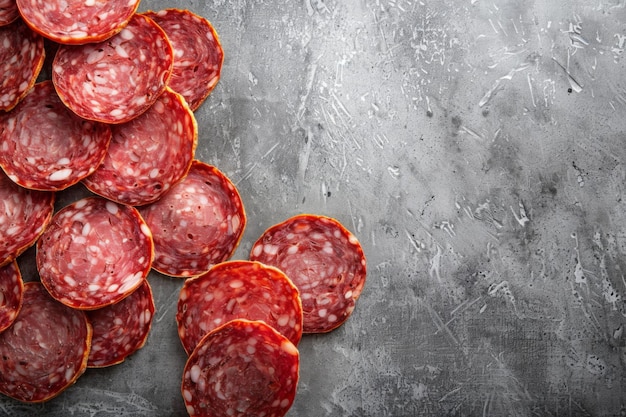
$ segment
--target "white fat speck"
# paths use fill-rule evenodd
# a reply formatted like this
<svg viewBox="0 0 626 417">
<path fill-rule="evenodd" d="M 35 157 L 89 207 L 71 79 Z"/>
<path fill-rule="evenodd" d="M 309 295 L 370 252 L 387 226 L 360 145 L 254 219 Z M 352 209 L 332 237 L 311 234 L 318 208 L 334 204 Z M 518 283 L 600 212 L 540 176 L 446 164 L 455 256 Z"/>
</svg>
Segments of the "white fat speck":
<svg viewBox="0 0 626 417">
<path fill-rule="evenodd" d="M 327 309 L 320 309 L 318 313 L 319 317 L 323 317 L 322 318 L 326 317 L 327 313 Z"/>
<path fill-rule="evenodd" d="M 62 157 L 64 158 L 60 158 L 57 162 L 58 165 L 66 165 L 70 164 L 71 161 L 70 158 L 66 157 Z"/>
<path fill-rule="evenodd" d="M 197 383 L 199 379 L 201 374 L 201 370 L 200 366 L 196 365 L 194 365 L 191 367 L 190 374 L 190 378 L 192 382 Z"/>
<path fill-rule="evenodd" d="M 67 180 L 70 176 L 72 174 L 73 170 L 69 168 L 65 168 L 54 172 L 49 176 L 49 180 L 52 181 L 62 181 Z"/>
<path fill-rule="evenodd" d="M 117 55 L 123 58 L 129 58 L 129 54 L 127 52 L 121 45 L 117 45 L 115 48 L 115 53 L 116 51 Z"/>
<path fill-rule="evenodd" d="M 156 178 L 159 174 L 159 170 L 158 168 L 154 168 L 150 171 L 149 176 L 149 178 L 153 178 L 152 179 Z"/>
<path fill-rule="evenodd" d="M 106 205 L 106 207 L 107 211 L 113 215 L 115 215 L 118 213 L 119 209 L 119 208 L 116 203 L 109 201 L 107 201 L 105 205 Z"/>
<path fill-rule="evenodd" d="M 92 292 L 96 292 L 100 290 L 101 288 L 101 286 L 96 284 L 91 284 L 88 286 L 88 290 Z"/>
<path fill-rule="evenodd" d="M 337 317 L 336 315 L 332 314 L 328 316 L 328 321 L 332 323 L 332 322 L 336 322 L 338 318 Z"/>
<path fill-rule="evenodd" d="M 64 276 L 63 279 L 67 284 L 73 287 L 75 287 L 77 283 L 76 282 L 72 277 L 68 276 Z"/>
<path fill-rule="evenodd" d="M 288 340 L 284 340 L 281 345 L 281 349 L 285 352 L 289 354 L 294 356 L 298 355 L 298 351 L 296 347 Z"/>
<path fill-rule="evenodd" d="M 263 252 L 264 252 L 269 255 L 276 255 L 278 252 L 278 246 L 274 245 L 267 244 L 263 246 Z"/>
<path fill-rule="evenodd" d="M 344 299 L 348 299 L 352 298 L 353 294 L 354 293 L 350 290 L 346 292 L 344 296 L 346 298 Z"/>
<path fill-rule="evenodd" d="M 120 33 L 120 37 L 125 40 L 130 40 L 134 38 L 134 35 L 132 31 L 127 28 L 124 28 Z"/>
<path fill-rule="evenodd" d="M 85 6 L 94 6 L 95 4 L 95 0 L 86 0 L 85 2 Z"/>
<path fill-rule="evenodd" d="M 85 223 L 82 228 L 81 233 L 83 236 L 87 236 L 90 233 L 91 229 L 91 224 L 89 223 Z"/>
<path fill-rule="evenodd" d="M 231 282 L 230 282 L 229 286 L 232 288 L 236 289 L 237 288 L 241 288 L 243 285 L 243 281 L 239 280 L 235 280 Z"/>
<path fill-rule="evenodd" d="M 278 318 L 277 323 L 280 326 L 285 326 L 289 323 L 290 317 L 287 315 L 283 315 Z"/>
</svg>

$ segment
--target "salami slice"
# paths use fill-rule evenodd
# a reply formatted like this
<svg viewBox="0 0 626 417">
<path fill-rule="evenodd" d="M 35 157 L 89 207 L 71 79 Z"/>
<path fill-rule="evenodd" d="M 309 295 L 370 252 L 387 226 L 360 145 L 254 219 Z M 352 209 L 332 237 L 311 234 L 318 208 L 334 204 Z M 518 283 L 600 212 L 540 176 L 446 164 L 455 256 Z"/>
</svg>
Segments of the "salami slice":
<svg viewBox="0 0 626 417">
<path fill-rule="evenodd" d="M 50 222 L 53 215 L 55 194 L 51 192 L 29 190 L 19 186 L 12 181 L 0 169 L 0 237 L 0 266 L 5 265 L 15 259 L 27 249 L 33 245 Z"/>
<path fill-rule="evenodd" d="M 112 126 L 113 139 L 103 162 L 93 175 L 82 181 L 91 191 L 114 201 L 135 206 L 152 203 L 160 198 L 174 184 L 180 181 L 190 168 L 197 144 L 197 126 L 195 118 L 182 96 L 168 88 L 159 98 L 152 107 L 140 116 L 126 123 Z"/>
<path fill-rule="evenodd" d="M 91 342 L 92 330 L 84 312 L 67 307 L 51 298 L 43 286 L 36 280 L 24 284 L 23 305 L 14 323 L 0 335 L 0 393 L 20 401 L 30 403 L 44 402 L 56 396 L 73 384 L 85 371 Z"/>
<path fill-rule="evenodd" d="M 355 308 L 355 304 L 362 291 L 366 277 L 366 260 L 361 246 L 356 237 L 336 220 L 325 216 L 302 214 L 290 218 L 281 223 L 269 228 L 254 244 L 251 251 L 250 259 L 274 266 L 284 271 L 299 289 L 302 300 L 304 320 L 303 333 L 321 333 L 331 331 L 345 322 Z"/>
<path fill-rule="evenodd" d="M 177 277 L 188 277 L 202 274 L 210 269 L 213 265 L 227 260 L 232 256 L 243 234 L 246 222 L 246 218 L 242 201 L 236 188 L 228 178 L 216 168 L 195 159 L 188 173 L 182 181 L 175 185 L 159 200 L 149 205 L 139 207 L 140 212 L 151 230 L 153 235 L 155 247 L 154 269 L 164 274 Z"/>
<path fill-rule="evenodd" d="M 78 309 L 90 310 L 104 307 L 120 301 L 138 288 L 143 282 L 149 271 L 153 253 L 153 247 L 150 232 L 135 208 L 118 204 L 100 197 L 86 197 L 63 208 L 54 215 L 51 223 L 37 242 L 36 264 L 43 284 L 53 297 L 65 305 Z"/>
<path fill-rule="evenodd" d="M 182 94 L 193 111 L 198 109 L 218 83 L 224 59 L 224 52 L 215 29 L 208 20 L 190 11 L 172 8 L 155 12 L 151 11 L 143 13 L 151 18 L 164 29 L 174 49 L 174 55 L 173 72 L 169 84 L 172 89 Z"/>
<path fill-rule="evenodd" d="M 123 362 L 125 358 L 142 348 L 147 340 L 155 311 L 155 305 L 151 289 L 148 280 L 144 280 L 142 285 L 130 295 L 117 303 L 100 309 L 87 311 L 87 316 L 93 328 L 93 337 L 87 366 L 91 368 L 98 368 L 110 366 Z"/>
<path fill-rule="evenodd" d="M 0 268 L 0 332 L 6 330 L 15 320 L 22 305 L 23 295 L 23 283 L 21 274 L 17 262 L 14 261 Z"/>
<path fill-rule="evenodd" d="M 279 417 L 285 415 L 293 403 L 299 377 L 299 351 L 289 340 L 262 321 L 251 321 L 238 319 L 229 322 L 207 334 L 201 341 L 189 357 L 184 369 L 181 392 L 189 415 L 193 417 L 252 416 Z"/>
<path fill-rule="evenodd" d="M 18 19 L 19 15 L 20 16 L 18 7 L 17 6 L 16 0 L 0 0 L 0 26 L 8 25 Z"/>
<path fill-rule="evenodd" d="M 17 19 L 13 23 L 0 27 L 0 73 L 2 77 L 0 84 L 0 110 L 8 111 L 12 109 L 27 93 L 30 88 L 34 85 L 43 65 L 45 54 L 43 38 L 28 28 L 21 19 Z"/>
<path fill-rule="evenodd" d="M 163 30 L 153 21 L 146 16 L 135 14 L 124 29 L 112 37 L 105 41 L 77 46 L 60 45 L 53 62 L 52 80 L 61 99 L 70 109 L 83 118 L 113 124 L 126 122 L 140 115 L 150 107 L 164 90 L 171 75 L 173 59 L 172 47 Z"/>
<path fill-rule="evenodd" d="M 17 0 L 17 5 L 22 16 L 33 30 L 58 43 L 79 44 L 102 41 L 112 36 L 121 30 L 128 22 L 135 12 L 141 0 L 110 0 L 106 1 L 86 0 L 79 1 L 75 0 L 62 1 L 38 0 Z"/>
<path fill-rule="evenodd" d="M 189 355 L 203 336 L 215 328 L 233 319 L 242 318 L 252 320 L 262 320 L 277 330 L 297 346 L 302 336 L 302 308 L 300 298 L 296 288 L 283 272 L 276 268 L 249 261 L 230 261 L 215 265 L 205 274 L 186 280 L 180 292 L 176 317 L 179 336 L 185 350 Z"/>
<path fill-rule="evenodd" d="M 3 127 L 0 131 L 0 165 L 13 181 L 26 188 L 50 191 L 62 190 L 74 184 L 94 172 L 105 156 L 111 137 L 109 125 L 85 120 L 72 113 L 59 99 L 51 81 L 43 81 L 35 85 L 16 107 L 10 113 L 0 114 L 0 123 Z"/>
</svg>

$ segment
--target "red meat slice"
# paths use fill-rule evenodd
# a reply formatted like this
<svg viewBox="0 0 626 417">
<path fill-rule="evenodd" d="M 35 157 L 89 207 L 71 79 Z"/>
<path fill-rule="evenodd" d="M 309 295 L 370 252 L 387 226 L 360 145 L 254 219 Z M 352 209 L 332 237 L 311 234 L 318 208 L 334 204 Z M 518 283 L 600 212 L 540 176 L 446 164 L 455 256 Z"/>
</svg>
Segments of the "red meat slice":
<svg viewBox="0 0 626 417">
<path fill-rule="evenodd" d="M 153 106 L 140 116 L 126 123 L 112 126 L 113 138 L 103 162 L 96 171 L 83 182 L 91 191 L 114 201 L 136 206 L 150 203 L 156 201 L 176 183 L 182 179 L 191 166 L 197 143 L 197 126 L 195 118 L 182 96 L 168 88 L 158 99 Z"/>
<path fill-rule="evenodd" d="M 8 113 L 0 114 L 0 123 L 3 127 L 0 131 L 0 165 L 13 181 L 26 188 L 50 191 L 55 191 L 67 188 L 93 172 L 103 160 L 111 138 L 111 132 L 109 125 L 85 120 L 72 113 L 59 99 L 51 81 L 45 81 L 35 85 L 14 109 Z"/>
<path fill-rule="evenodd" d="M 238 319 L 229 322 L 207 334 L 201 341 L 189 357 L 184 369 L 182 385 L 182 395 L 189 415 L 193 417 L 252 416 L 281 417 L 285 415 L 293 403 L 299 377 L 299 354 L 297 349 L 289 340 L 262 321 L 251 321 Z"/>
<path fill-rule="evenodd" d="M 251 250 L 250 259 L 274 266 L 285 272 L 299 290 L 302 301 L 304 318 L 303 333 L 321 333 L 331 331 L 345 322 L 355 308 L 355 303 L 362 291 L 366 277 L 366 260 L 361 246 L 356 237 L 336 220 L 325 216 L 303 214 L 292 217 L 281 223 L 271 227 L 256 241 Z"/>
<path fill-rule="evenodd" d="M 0 26 L 8 25 L 16 20 L 20 16 L 18 7 L 17 6 L 16 0 L 0 0 Z"/>
<path fill-rule="evenodd" d="M 276 268 L 249 261 L 231 261 L 215 265 L 206 274 L 186 280 L 180 292 L 176 317 L 179 336 L 186 351 L 189 355 L 205 334 L 231 320 L 239 318 L 264 321 L 286 337 L 297 347 L 302 335 L 302 307 L 297 289 L 284 273 Z"/>
<path fill-rule="evenodd" d="M 126 122 L 140 115 L 150 107 L 164 90 L 171 75 L 173 59 L 172 47 L 163 30 L 153 21 L 146 16 L 135 14 L 125 28 L 112 37 L 105 41 L 76 46 L 68 45 L 60 45 L 53 62 L 52 79 L 61 99 L 70 109 L 83 118 L 113 124 Z"/>
<path fill-rule="evenodd" d="M 152 232 L 155 248 L 154 269 L 164 274 L 177 277 L 188 277 L 202 274 L 218 263 L 225 261 L 232 256 L 243 234 L 246 222 L 246 218 L 242 201 L 236 188 L 228 178 L 216 168 L 195 159 L 188 173 L 183 180 L 175 185 L 159 200 L 149 205 L 141 206 L 139 210 Z"/>
<path fill-rule="evenodd" d="M 37 243 L 36 263 L 43 284 L 54 298 L 66 305 L 74 308 L 88 310 L 100 308 L 119 302 L 138 288 L 143 282 L 149 272 L 153 253 L 152 239 L 148 228 L 135 208 L 115 203 L 100 197 L 86 197 L 65 207 L 55 214 L 50 224 Z"/>
<path fill-rule="evenodd" d="M 148 281 L 144 280 L 143 284 L 131 294 L 118 303 L 100 309 L 87 311 L 87 316 L 93 328 L 93 338 L 87 366 L 91 368 L 105 367 L 121 363 L 127 357 L 143 347 L 148 337 L 155 310 L 153 295 Z"/>
<path fill-rule="evenodd" d="M 14 261 L 0 268 L 0 332 L 6 330 L 15 320 L 22 305 L 23 295 L 23 283 L 21 274 L 17 263 Z"/>
<path fill-rule="evenodd" d="M 0 393 L 20 401 L 29 403 L 44 402 L 56 396 L 74 383 L 85 371 L 91 342 L 92 330 L 83 311 L 72 309 L 54 300 L 39 282 L 32 281 L 24 284 L 23 305 L 14 323 L 0 335 Z"/>
<path fill-rule="evenodd" d="M 171 88 L 183 95 L 192 110 L 198 109 L 218 83 L 224 58 L 224 53 L 217 34 L 214 28 L 208 20 L 190 11 L 172 8 L 155 12 L 151 11 L 143 13 L 151 18 L 164 29 L 174 49 L 174 59 L 172 76 L 169 82 Z"/>
</svg>

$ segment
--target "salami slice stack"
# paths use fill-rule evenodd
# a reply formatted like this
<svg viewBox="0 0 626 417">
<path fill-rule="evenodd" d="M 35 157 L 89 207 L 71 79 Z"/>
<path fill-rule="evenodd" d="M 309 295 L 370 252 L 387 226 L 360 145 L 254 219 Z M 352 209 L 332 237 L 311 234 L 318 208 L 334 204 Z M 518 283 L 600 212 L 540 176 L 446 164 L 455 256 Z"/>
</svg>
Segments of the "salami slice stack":
<svg viewBox="0 0 626 417">
<path fill-rule="evenodd" d="M 184 369 L 182 385 L 182 395 L 189 415 L 193 417 L 252 416 L 280 417 L 285 415 L 291 406 L 295 397 L 299 374 L 299 353 L 296 347 L 285 337 L 263 322 L 238 319 L 229 322 L 207 334 L 201 341 L 189 357 Z"/>
<path fill-rule="evenodd" d="M 157 12 L 150 11 L 145 13 L 164 29 L 174 49 L 174 55 L 173 70 L 169 85 L 172 89 L 182 94 L 193 111 L 199 108 L 216 85 L 219 80 L 224 58 L 224 53 L 216 32 L 208 20 L 188 10 L 174 9 L 167 9 Z"/>
<path fill-rule="evenodd" d="M 67 307 L 53 299 L 39 282 L 32 281 L 24 284 L 23 305 L 17 317 L 11 326 L 0 334 L 0 393 L 20 401 L 30 403 L 43 402 L 55 397 L 75 382 L 78 377 L 84 373 L 91 344 L 92 330 L 84 312 Z"/>
<path fill-rule="evenodd" d="M 16 318 L 22 305 L 23 297 L 23 283 L 21 274 L 17 262 L 14 261 L 0 268 L 0 333 L 8 328 Z"/>
<path fill-rule="evenodd" d="M 242 201 L 234 184 L 218 169 L 195 159 L 188 173 L 183 180 L 175 185 L 159 200 L 154 203 L 139 208 L 141 214 L 152 232 L 155 248 L 155 258 L 152 266 L 157 271 L 167 275 L 184 278 L 201 274 L 209 270 L 214 265 L 230 258 L 234 252 L 243 234 L 246 222 L 246 218 Z"/>
<path fill-rule="evenodd" d="M 215 265 L 206 274 L 186 280 L 180 292 L 176 317 L 179 336 L 186 351 L 189 355 L 203 336 L 215 328 L 231 320 L 239 318 L 264 321 L 285 336 L 295 345 L 299 343 L 302 333 L 302 310 L 300 298 L 297 289 L 284 273 L 276 268 L 267 266 L 257 262 L 245 261 L 231 261 Z"/>
<path fill-rule="evenodd" d="M 93 172 L 103 160 L 111 139 L 111 131 L 108 125 L 83 119 L 71 112 L 59 99 L 51 81 L 45 81 L 35 85 L 16 107 L 10 113 L 0 114 L 0 122 L 4 128 L 0 132 L 0 165 L 13 181 L 26 188 L 50 191 L 62 190 L 76 183 Z"/>
<path fill-rule="evenodd" d="M 135 206 L 152 203 L 157 200 L 175 184 L 180 181 L 189 169 L 193 160 L 197 142 L 197 126 L 195 118 L 182 96 L 168 88 L 150 108 L 140 116 L 126 123 L 112 126 L 113 138 L 103 162 L 94 173 L 82 182 L 93 192 L 114 201 Z"/>
<path fill-rule="evenodd" d="M 51 223 L 37 243 L 36 263 L 43 284 L 55 299 L 70 307 L 88 310 L 100 308 L 119 302 L 141 286 L 149 271 L 153 254 L 153 247 L 150 231 L 135 208 L 115 203 L 100 197 L 86 197 L 63 208 L 54 215 Z"/>
<path fill-rule="evenodd" d="M 319 333 L 328 332 L 338 327 L 345 322 L 355 308 L 355 304 L 364 286 L 366 277 L 366 260 L 361 246 L 356 237 L 336 220 L 325 216 L 302 214 L 290 218 L 267 229 L 252 247 L 250 259 L 274 266 L 282 270 L 292 280 L 299 290 L 302 300 L 304 319 L 303 333 Z"/>
</svg>

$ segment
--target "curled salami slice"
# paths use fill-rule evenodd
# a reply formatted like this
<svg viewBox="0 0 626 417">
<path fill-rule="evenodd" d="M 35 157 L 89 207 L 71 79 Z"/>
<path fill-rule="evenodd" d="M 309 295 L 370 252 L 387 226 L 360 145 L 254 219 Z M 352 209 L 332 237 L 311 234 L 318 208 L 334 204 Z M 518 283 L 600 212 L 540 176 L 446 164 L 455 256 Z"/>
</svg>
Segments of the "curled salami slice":
<svg viewBox="0 0 626 417">
<path fill-rule="evenodd" d="M 195 159 L 188 173 L 183 180 L 176 184 L 159 200 L 149 205 L 141 206 L 139 210 L 152 232 L 155 246 L 154 269 L 164 274 L 177 277 L 186 277 L 198 275 L 207 271 L 215 264 L 225 261 L 232 256 L 243 234 L 246 222 L 246 218 L 242 201 L 236 188 L 228 178 L 216 168 Z"/>
<path fill-rule="evenodd" d="M 92 330 L 84 312 L 67 307 L 51 298 L 40 282 L 32 281 L 24 284 L 23 305 L 14 323 L 0 335 L 0 393 L 23 402 L 33 403 L 46 401 L 56 396 L 74 383 L 78 377 L 84 373 L 91 344 Z"/>
<path fill-rule="evenodd" d="M 5 265 L 15 259 L 28 248 L 33 245 L 50 222 L 53 215 L 55 194 L 51 192 L 29 190 L 19 186 L 12 181 L 0 169 L 0 237 L 0 266 Z"/>
<path fill-rule="evenodd" d="M 91 368 L 105 367 L 121 363 L 127 357 L 143 347 L 148 337 L 155 310 L 154 300 L 148 280 L 144 280 L 143 284 L 131 294 L 118 303 L 100 309 L 87 311 L 87 316 L 93 328 L 93 337 L 87 366 Z"/>
<path fill-rule="evenodd" d="M 34 85 L 43 65 L 45 57 L 44 42 L 42 37 L 28 28 L 21 19 L 17 19 L 13 23 L 0 27 L 0 73 L 2 77 L 0 84 L 0 110 L 8 111 L 12 109 L 27 93 L 30 88 Z"/>
<path fill-rule="evenodd" d="M 230 261 L 215 265 L 205 274 L 186 280 L 180 292 L 176 317 L 179 336 L 185 350 L 189 355 L 203 336 L 210 331 L 231 320 L 239 318 L 264 321 L 286 337 L 297 347 L 302 335 L 302 308 L 300 298 L 296 288 L 283 272 L 276 268 L 249 261 Z"/>
<path fill-rule="evenodd" d="M 140 2 L 139 0 L 110 0 L 106 1 L 86 0 L 81 1 L 73 0 L 68 1 L 32 0 L 17 0 L 17 5 L 22 16 L 33 30 L 58 43 L 80 44 L 105 40 L 120 31 L 128 22 L 136 10 Z"/>
<path fill-rule="evenodd" d="M 8 328 L 16 318 L 22 305 L 23 295 L 23 283 L 21 274 L 17 262 L 14 261 L 0 268 L 0 333 Z"/>
<path fill-rule="evenodd" d="M 176 183 L 182 179 L 191 166 L 197 143 L 197 126 L 195 118 L 182 96 L 168 88 L 159 98 L 152 107 L 140 116 L 126 123 L 112 126 L 113 138 L 104 161 L 94 174 L 82 181 L 91 191 L 114 201 L 135 206 L 147 204 L 156 201 Z"/>
<path fill-rule="evenodd" d="M 173 59 L 172 47 L 163 30 L 153 21 L 146 16 L 135 14 L 124 29 L 106 41 L 76 46 L 60 45 L 53 62 L 52 79 L 61 99 L 70 109 L 83 118 L 113 124 L 126 122 L 140 115 L 150 107 L 164 90 L 171 75 Z"/>
<path fill-rule="evenodd" d="M 26 188 L 50 191 L 55 191 L 67 188 L 93 172 L 103 160 L 111 138 L 111 131 L 108 125 L 83 119 L 71 112 L 59 99 L 51 81 L 44 81 L 35 85 L 16 107 L 10 113 L 0 114 L 0 122 L 3 127 L 0 131 L 0 165 L 13 181 Z"/>
<path fill-rule="evenodd" d="M 285 415 L 293 403 L 299 377 L 299 353 L 296 347 L 286 338 L 264 322 L 237 319 L 227 323 L 207 334 L 201 341 L 189 357 L 184 369 L 182 385 L 182 394 L 188 414 L 193 417 L 250 416 L 280 417 Z"/>
<path fill-rule="evenodd" d="M 36 264 L 43 284 L 54 298 L 66 305 L 78 309 L 90 310 L 104 307 L 120 301 L 138 288 L 143 282 L 149 271 L 153 253 L 153 247 L 150 232 L 135 208 L 115 203 L 100 197 L 86 197 L 63 208 L 54 215 L 51 223 L 37 242 Z"/>
<path fill-rule="evenodd" d="M 174 59 L 172 76 L 169 82 L 170 87 L 184 96 L 191 109 L 195 111 L 205 100 L 218 83 L 224 58 L 224 52 L 216 32 L 210 22 L 204 18 L 195 14 L 191 11 L 171 8 L 156 12 L 150 11 L 145 13 L 164 29 L 174 49 Z"/>
<path fill-rule="evenodd" d="M 256 241 L 251 250 L 250 259 L 274 266 L 284 271 L 300 291 L 302 301 L 304 318 L 303 333 L 321 333 L 331 331 L 345 322 L 355 308 L 356 301 L 362 291 L 366 277 L 366 260 L 361 246 L 356 237 L 336 220 L 325 216 L 303 214 L 292 217 L 281 223 L 271 227 Z"/>
<path fill-rule="evenodd" d="M 16 20 L 20 16 L 18 7 L 17 6 L 16 0 L 0 0 L 0 26 L 8 25 Z"/>
</svg>

